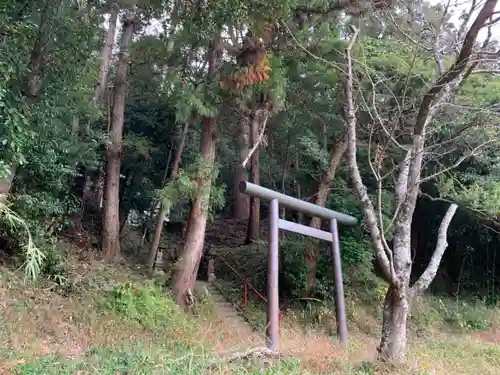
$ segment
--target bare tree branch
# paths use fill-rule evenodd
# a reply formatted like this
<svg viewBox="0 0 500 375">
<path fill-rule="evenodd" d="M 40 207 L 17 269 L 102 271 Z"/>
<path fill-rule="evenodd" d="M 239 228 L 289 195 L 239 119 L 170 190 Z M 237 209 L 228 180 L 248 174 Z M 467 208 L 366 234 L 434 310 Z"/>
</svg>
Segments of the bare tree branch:
<svg viewBox="0 0 500 375">
<path fill-rule="evenodd" d="M 353 25 L 354 35 L 345 50 L 345 65 L 344 70 L 346 71 L 343 82 L 343 89 L 345 97 L 344 110 L 345 121 L 347 126 L 348 144 L 348 164 L 351 171 L 353 183 L 356 191 L 361 201 L 363 212 L 364 212 L 371 236 L 376 255 L 379 261 L 385 277 L 391 282 L 395 282 L 392 258 L 392 252 L 388 255 L 382 241 L 382 234 L 379 227 L 376 213 L 372 202 L 368 195 L 366 186 L 363 184 L 356 157 L 357 149 L 356 129 L 357 125 L 356 109 L 353 96 L 353 70 L 351 52 L 359 32 Z"/>
<path fill-rule="evenodd" d="M 468 32 L 462 45 L 461 51 L 454 64 L 449 68 L 447 72 L 441 75 L 432 87 L 428 90 L 423 99 L 420 106 L 414 130 L 414 135 L 422 135 L 428 120 L 430 108 L 437 97 L 443 90 L 445 86 L 457 78 L 467 67 L 479 32 L 486 22 L 491 16 L 497 4 L 498 0 L 486 0 L 482 8 Z"/>
<path fill-rule="evenodd" d="M 422 294 L 429 287 L 437 272 L 445 251 L 448 245 L 447 240 L 447 234 L 448 228 L 455 214 L 458 207 L 457 204 L 451 204 L 448 209 L 442 221 L 439 228 L 436 248 L 426 269 L 417 281 L 411 288 L 410 293 L 414 296 Z"/>
<path fill-rule="evenodd" d="M 442 50 L 441 43 L 441 36 L 442 30 L 446 17 L 448 14 L 451 2 L 451 0 L 448 0 L 443 12 L 440 23 L 439 24 L 438 29 L 435 33 L 435 41 L 433 49 L 434 56 L 436 60 L 438 67 L 438 71 L 441 76 L 444 73 L 445 69 L 444 59 L 442 53 L 441 48 Z"/>
<path fill-rule="evenodd" d="M 478 70 L 474 70 L 469 74 L 486 74 L 499 75 L 500 73 L 500 69 L 476 69 Z"/>
<path fill-rule="evenodd" d="M 461 157 L 453 164 L 433 174 L 421 179 L 417 181 L 417 185 L 422 183 L 433 179 L 440 175 L 445 173 L 456 168 L 468 158 L 473 156 L 477 153 L 476 152 L 488 145 L 492 143 L 496 142 L 496 140 L 489 140 L 485 142 L 476 147 L 467 154 Z"/>
<path fill-rule="evenodd" d="M 477 0 L 472 0 L 471 5 L 468 11 L 463 13 L 461 19 L 462 17 L 462 22 L 458 31 L 457 36 L 457 43 L 460 43 L 464 37 L 465 31 L 474 11 L 477 9 L 478 3 L 477 5 Z"/>
<path fill-rule="evenodd" d="M 428 52 L 432 52 L 432 49 L 426 46 L 425 46 L 410 35 L 403 30 L 399 24 L 394 18 L 394 17 L 391 12 L 388 12 L 389 17 L 394 27 L 408 40 L 413 44 L 421 48 L 422 48 Z"/>
<path fill-rule="evenodd" d="M 242 167 L 245 168 L 254 152 L 255 152 L 262 142 L 262 141 L 264 137 L 266 127 L 269 116 L 269 111 L 267 110 L 257 110 L 253 121 L 257 121 L 260 123 L 261 127 L 258 139 L 257 140 L 253 145 L 252 149 L 250 150 L 248 155 L 245 159 L 242 164 Z"/>
</svg>

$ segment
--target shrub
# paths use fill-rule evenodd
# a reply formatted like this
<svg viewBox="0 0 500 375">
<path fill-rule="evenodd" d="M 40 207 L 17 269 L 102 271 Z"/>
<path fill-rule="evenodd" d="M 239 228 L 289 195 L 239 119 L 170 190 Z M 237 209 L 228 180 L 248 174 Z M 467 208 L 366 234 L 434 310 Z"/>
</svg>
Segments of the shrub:
<svg viewBox="0 0 500 375">
<path fill-rule="evenodd" d="M 112 290 L 106 295 L 105 304 L 106 308 L 122 316 L 136 321 L 143 326 L 148 328 L 152 328 L 159 325 L 166 326 L 168 325 L 176 329 L 176 322 L 185 321 L 181 315 L 182 314 L 173 300 L 166 295 L 166 293 L 156 286 L 151 284 L 143 285 L 136 285 L 131 282 L 125 284 L 114 286 Z"/>
</svg>

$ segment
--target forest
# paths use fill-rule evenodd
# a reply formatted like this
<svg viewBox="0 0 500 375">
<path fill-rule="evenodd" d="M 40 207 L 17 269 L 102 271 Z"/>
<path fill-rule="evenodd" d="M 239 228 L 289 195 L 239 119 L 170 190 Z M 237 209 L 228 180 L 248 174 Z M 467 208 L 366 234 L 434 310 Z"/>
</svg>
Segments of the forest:
<svg viewBox="0 0 500 375">
<path fill-rule="evenodd" d="M 0 342 L 0 374 L 406 374 L 500 374 L 500 244 L 500 97 L 500 6 L 496 0 L 275 0 L 7 0 L 0 2 L 0 150 Z M 346 348 L 336 338 L 334 258 L 330 244 L 288 232 L 279 232 L 279 261 L 280 351 L 265 349 L 268 267 L 269 203 L 239 191 L 244 181 L 357 218 L 356 226 L 338 225 L 349 342 Z M 328 221 L 280 206 L 279 218 L 318 230 L 331 231 Z"/>
</svg>

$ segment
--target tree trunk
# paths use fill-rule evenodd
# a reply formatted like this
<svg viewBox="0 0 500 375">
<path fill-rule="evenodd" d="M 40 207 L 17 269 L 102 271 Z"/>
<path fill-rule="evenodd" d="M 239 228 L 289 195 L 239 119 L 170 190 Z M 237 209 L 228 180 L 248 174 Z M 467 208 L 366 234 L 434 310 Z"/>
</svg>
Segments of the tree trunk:
<svg viewBox="0 0 500 375">
<path fill-rule="evenodd" d="M 187 298 L 193 289 L 196 280 L 198 267 L 203 253 L 204 240 L 209 206 L 210 192 L 212 185 L 212 174 L 202 170 L 197 181 L 197 193 L 193 200 L 193 204 L 190 214 L 188 228 L 184 246 L 180 258 L 177 263 L 175 272 L 173 290 L 175 298 L 178 304 L 184 307 L 188 307 L 189 303 Z M 205 160 L 204 168 L 213 168 L 215 160 L 217 121 L 215 117 L 206 117 L 203 121 L 203 128 L 200 143 L 200 151 Z"/>
<path fill-rule="evenodd" d="M 187 121 L 183 126 L 179 136 L 178 139 L 176 150 L 173 161 L 172 166 L 172 174 L 175 178 L 179 173 L 181 162 L 182 153 L 184 148 L 188 132 L 189 125 L 188 125 Z"/>
<path fill-rule="evenodd" d="M 407 227 L 395 231 L 394 238 L 394 259 L 395 281 L 390 285 L 384 301 L 381 341 L 378 350 L 380 360 L 388 360 L 398 362 L 403 362 L 406 354 L 407 338 L 407 319 L 409 315 L 412 301 L 414 297 L 420 295 L 427 289 L 434 278 L 441 262 L 442 257 L 447 247 L 447 231 L 457 209 L 457 204 L 451 204 L 441 222 L 438 232 L 436 248 L 426 269 L 412 287 L 409 288 L 411 269 L 411 228 Z"/>
<path fill-rule="evenodd" d="M 154 263 L 158 251 L 158 247 L 160 242 L 163 231 L 163 227 L 165 219 L 170 209 L 162 202 L 160 212 L 158 215 L 157 220 L 154 237 L 152 242 L 148 259 L 148 267 L 153 268 Z M 172 179 L 176 177 L 179 173 L 182 154 L 187 136 L 188 130 L 188 123 L 185 123 L 179 136 L 178 143 L 174 157 L 172 168 Z"/>
<path fill-rule="evenodd" d="M 260 199 L 251 196 L 250 201 L 250 212 L 247 233 L 246 244 L 259 241 L 260 231 Z M 262 125 L 262 119 L 267 118 L 267 114 L 261 113 L 268 110 L 265 109 L 261 110 L 257 110 L 253 117 L 251 124 L 251 135 L 252 145 L 255 146 L 259 141 L 259 130 Z M 251 157 L 251 175 L 252 183 L 259 185 L 260 183 L 260 147 L 257 147 Z"/>
<path fill-rule="evenodd" d="M 161 235 L 163 230 L 163 224 L 167 215 L 168 210 L 166 205 L 162 204 L 160 211 L 157 217 L 157 222 L 154 237 L 152 242 L 147 264 L 148 268 L 152 269 L 154 265 L 157 256 L 159 244 L 161 239 Z"/>
<path fill-rule="evenodd" d="M 2 179 L 0 179 L 0 194 L 8 194 L 10 191 L 14 177 L 15 177 L 16 165 L 11 165 L 10 168 L 9 173 Z"/>
<path fill-rule="evenodd" d="M 99 169 L 96 184 L 96 188 L 97 192 L 96 197 L 96 203 L 95 207 L 97 208 L 97 211 L 102 211 L 104 199 L 104 193 L 106 181 L 106 169 L 105 165 L 101 167 L 99 167 Z"/>
<path fill-rule="evenodd" d="M 394 286 L 390 286 L 386 295 L 383 307 L 383 315 L 381 341 L 377 349 L 379 359 L 385 361 L 389 361 L 403 362 L 406 354 L 407 338 L 407 320 L 410 310 L 410 306 L 411 302 L 409 296 L 402 289 L 398 289 Z"/>
<path fill-rule="evenodd" d="M 127 86 L 127 79 L 129 63 L 129 53 L 128 49 L 133 37 L 135 17 L 130 11 L 123 23 L 123 29 L 122 42 L 119 60 L 117 64 L 117 69 L 114 88 L 114 94 L 110 134 L 111 138 L 110 143 L 107 148 L 106 157 L 107 164 L 106 169 L 106 178 L 104 198 L 104 209 L 102 235 L 102 250 L 107 261 L 114 261 L 120 250 L 119 237 L 119 200 L 120 166 L 122 150 L 123 125 L 124 121 L 124 110 Z"/>
<path fill-rule="evenodd" d="M 27 76 L 26 86 L 24 94 L 28 102 L 31 102 L 37 98 L 42 88 L 42 74 L 45 63 L 45 57 L 47 41 L 50 37 L 46 31 L 44 31 L 44 24 L 41 24 L 39 31 L 39 35 L 31 52 Z M 48 9 L 42 16 L 42 21 L 47 15 Z"/>
<path fill-rule="evenodd" d="M 78 115 L 76 113 L 72 118 L 72 131 L 73 135 L 78 138 L 80 127 L 80 119 Z"/>
<path fill-rule="evenodd" d="M 327 169 L 324 173 L 320 181 L 318 188 L 318 192 L 314 203 L 319 206 L 325 207 L 330 187 L 335 177 L 336 171 L 347 148 L 347 143 L 346 139 L 342 139 L 331 152 L 329 165 Z M 314 293 L 316 281 L 317 260 L 318 244 L 318 240 L 310 240 L 305 253 L 305 263 L 308 269 L 306 289 L 306 294 L 309 298 Z M 310 223 L 310 227 L 316 229 L 320 229 L 321 225 L 321 219 L 317 217 L 313 217 Z"/>
<path fill-rule="evenodd" d="M 101 62 L 100 67 L 100 72 L 99 83 L 96 87 L 94 95 L 94 102 L 100 102 L 103 94 L 106 90 L 108 82 L 109 68 L 112 52 L 113 47 L 115 40 L 116 28 L 119 10 L 116 5 L 112 4 L 110 11 L 109 27 L 107 31 L 107 35 L 105 43 L 102 49 L 100 58 Z"/>
<path fill-rule="evenodd" d="M 126 195 L 133 195 L 140 187 L 142 183 L 144 175 L 143 169 L 138 169 L 134 171 L 130 171 L 130 175 L 127 177 L 128 183 L 126 182 L 124 185 L 120 195 L 121 195 L 120 200 L 123 201 Z M 120 234 L 127 223 L 128 217 L 133 205 L 131 200 L 125 200 L 125 202 L 120 209 Z"/>
<path fill-rule="evenodd" d="M 296 198 L 302 200 L 302 190 L 299 181 L 296 181 Z M 299 153 L 297 153 L 295 159 L 295 160 L 294 166 L 297 172 L 300 168 L 300 157 Z M 299 224 L 302 224 L 304 219 L 304 215 L 302 212 L 298 212 L 297 215 L 298 220 L 297 220 Z"/>
<path fill-rule="evenodd" d="M 248 181 L 248 173 L 247 168 L 242 166 L 242 165 L 250 150 L 249 144 L 250 132 L 250 127 L 248 119 L 246 117 L 241 120 L 241 128 L 239 132 L 239 163 L 235 175 L 234 181 L 235 201 L 233 214 L 236 219 L 249 219 L 250 201 L 250 197 L 247 195 L 239 192 L 239 183 L 242 181 Z"/>
</svg>

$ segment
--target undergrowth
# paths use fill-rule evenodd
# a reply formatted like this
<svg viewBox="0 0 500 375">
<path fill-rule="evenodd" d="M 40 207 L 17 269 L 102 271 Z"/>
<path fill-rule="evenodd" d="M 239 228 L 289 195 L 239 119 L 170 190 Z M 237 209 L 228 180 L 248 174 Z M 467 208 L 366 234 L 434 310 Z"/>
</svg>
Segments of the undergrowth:
<svg viewBox="0 0 500 375">
<path fill-rule="evenodd" d="M 346 292 L 351 343 L 347 353 L 339 351 L 332 336 L 335 332 L 334 310 L 331 303 L 317 301 L 289 303 L 281 328 L 281 338 L 284 357 L 265 366 L 260 362 L 242 362 L 231 364 L 218 360 L 219 348 L 237 350 L 229 340 L 232 328 L 218 318 L 212 300 L 204 294 L 198 295 L 197 316 L 186 315 L 177 307 L 161 279 L 151 280 L 139 275 L 129 266 L 109 266 L 99 261 L 61 260 L 55 252 L 53 264 L 66 263 L 65 269 L 52 268 L 66 277 L 65 285 L 76 285 L 65 293 L 53 288 L 47 290 L 45 282 L 30 290 L 10 271 L 3 271 L 0 280 L 0 340 L 4 343 L 0 355 L 0 373 L 25 375 L 88 374 L 120 375 L 129 374 L 187 374 L 256 374 L 305 375 L 334 374 L 357 375 L 396 374 L 409 375 L 498 373 L 500 353 L 499 348 L 472 337 L 472 332 L 497 328 L 498 310 L 478 301 L 464 302 L 427 296 L 414 304 L 410 324 L 410 348 L 407 366 L 392 368 L 372 362 L 379 332 L 379 318 L 377 314 L 383 294 L 373 281 L 365 281 L 368 285 Z M 250 324 L 263 333 L 265 325 L 265 305 L 251 294 L 247 307 L 242 304 L 243 291 L 238 285 L 216 280 L 224 294 L 241 308 Z M 369 321 L 373 323 L 372 329 L 360 329 Z"/>
<path fill-rule="evenodd" d="M 413 326 L 416 332 L 420 334 L 428 334 L 437 329 L 455 332 L 476 332 L 487 331 L 491 329 L 495 330 L 500 327 L 499 321 L 500 311 L 498 308 L 487 305 L 481 301 L 475 300 L 461 300 L 450 298 L 441 298 L 433 296 L 426 296 L 426 298 L 419 300 L 414 306 L 412 313 L 410 322 Z"/>
<path fill-rule="evenodd" d="M 134 320 L 145 327 L 150 328 L 161 326 L 178 326 L 179 323 L 184 323 L 183 315 L 178 309 L 174 301 L 166 295 L 167 291 L 160 289 L 158 286 L 148 283 L 142 285 L 137 283 L 127 282 L 127 283 L 114 286 L 107 294 L 105 300 L 105 307 L 121 316 Z M 188 327 L 195 327 L 195 321 L 188 323 Z"/>
<path fill-rule="evenodd" d="M 428 295 L 413 302 L 409 325 L 413 332 L 420 336 L 431 335 L 437 330 L 449 333 L 467 333 L 494 330 L 500 328 L 500 309 L 494 306 L 490 306 L 477 299 L 464 299 L 444 298 Z M 383 302 L 387 286 L 385 282 L 378 280 L 374 277 L 355 282 L 350 280 L 351 289 L 346 290 L 347 317 L 353 327 L 367 333 L 376 333 L 366 327 L 367 319 L 374 320 L 378 331 L 377 317 Z M 308 328 L 323 329 L 330 334 L 335 323 L 334 303 L 331 299 L 323 301 L 315 299 L 303 301 L 296 299 L 280 303 L 283 311 L 287 311 L 288 317 L 293 317 L 295 321 Z M 246 307 L 243 300 L 244 287 L 239 283 L 217 280 L 214 282 L 223 295 L 233 303 L 251 325 L 258 329 L 265 329 L 266 323 L 266 306 L 264 301 L 248 292 L 248 301 Z"/>
<path fill-rule="evenodd" d="M 171 347 L 167 350 L 152 352 L 146 348 L 137 347 L 126 350 L 92 349 L 82 359 L 74 360 L 62 360 L 56 357 L 49 356 L 25 362 L 14 360 L 5 362 L 0 370 L 8 371 L 12 374 L 27 375 L 88 375 L 92 374 L 107 375 L 120 375 L 124 374 L 145 375 L 176 375 L 231 374 L 237 375 L 286 374 L 300 374 L 300 364 L 293 360 L 286 360 L 278 362 L 263 371 L 250 363 L 243 365 L 231 365 L 220 363 L 210 367 L 206 365 L 213 362 L 213 356 L 206 352 L 201 347 L 195 348 L 185 348 L 180 346 L 176 348 Z"/>
</svg>

